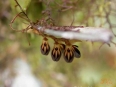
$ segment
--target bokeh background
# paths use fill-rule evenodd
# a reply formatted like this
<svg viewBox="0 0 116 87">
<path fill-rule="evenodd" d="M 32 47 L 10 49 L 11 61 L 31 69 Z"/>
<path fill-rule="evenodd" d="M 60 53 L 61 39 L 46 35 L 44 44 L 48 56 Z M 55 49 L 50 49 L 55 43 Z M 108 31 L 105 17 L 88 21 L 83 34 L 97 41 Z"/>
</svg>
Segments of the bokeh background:
<svg viewBox="0 0 116 87">
<path fill-rule="evenodd" d="M 11 20 L 20 12 L 19 8 L 15 6 L 16 4 L 14 0 L 0 0 L 0 87 L 13 87 L 12 85 L 16 79 L 15 79 L 19 74 L 16 69 L 21 72 L 25 71 L 26 72 L 31 72 L 32 76 L 36 77 L 36 81 L 38 79 L 39 83 L 43 86 L 40 87 L 116 87 L 116 48 L 114 44 L 111 44 L 110 48 L 107 44 L 105 44 L 99 49 L 102 43 L 98 42 L 93 43 L 93 44 L 89 41 L 85 41 L 74 43 L 79 46 L 79 50 L 81 51 L 81 58 L 77 59 L 75 58 L 72 63 L 68 63 L 64 61 L 63 56 L 58 62 L 54 62 L 51 57 L 51 53 L 47 56 L 41 54 L 40 50 L 40 46 L 42 43 L 42 37 L 33 33 L 32 32 L 27 34 L 25 33 L 17 32 L 12 30 L 9 25 Z M 23 9 L 27 12 L 27 14 L 32 21 L 36 22 L 36 20 L 39 20 L 44 18 L 51 17 L 54 21 L 54 23 L 58 26 L 70 26 L 74 18 L 73 26 L 85 26 L 100 27 L 104 27 L 110 29 L 116 34 L 116 0 L 18 0 L 18 1 Z M 25 22 L 25 20 L 20 18 L 17 18 L 13 24 L 14 29 L 23 29 L 28 25 L 22 22 Z M 51 39 L 50 40 L 49 38 L 49 43 L 52 50 L 54 43 Z M 25 66 L 26 66 L 32 69 L 26 69 Z M 46 12 L 45 16 L 44 14 L 43 16 L 42 12 Z M 112 41 L 116 42 L 115 37 Z M 18 62 L 16 61 L 20 62 L 22 63 L 16 63 Z M 30 41 L 30 46 L 29 44 Z"/>
</svg>

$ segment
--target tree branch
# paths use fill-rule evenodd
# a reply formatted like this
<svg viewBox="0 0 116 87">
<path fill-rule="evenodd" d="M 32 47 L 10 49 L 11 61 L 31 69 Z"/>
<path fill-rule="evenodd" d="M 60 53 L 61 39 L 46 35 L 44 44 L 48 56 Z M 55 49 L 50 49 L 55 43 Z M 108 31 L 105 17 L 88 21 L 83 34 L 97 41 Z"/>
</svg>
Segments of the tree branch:
<svg viewBox="0 0 116 87">
<path fill-rule="evenodd" d="M 51 35 L 55 37 L 59 37 L 67 39 L 69 39 L 74 40 L 72 39 L 81 40 L 85 40 L 94 41 L 98 41 L 102 42 L 107 43 L 111 42 L 111 40 L 113 37 L 114 36 L 111 30 L 109 29 L 102 28 L 88 27 L 79 27 L 72 29 L 68 31 L 56 30 L 50 29 L 46 29 L 42 27 L 39 26 L 35 28 L 39 31 L 41 31 L 45 33 L 43 34 Z"/>
</svg>

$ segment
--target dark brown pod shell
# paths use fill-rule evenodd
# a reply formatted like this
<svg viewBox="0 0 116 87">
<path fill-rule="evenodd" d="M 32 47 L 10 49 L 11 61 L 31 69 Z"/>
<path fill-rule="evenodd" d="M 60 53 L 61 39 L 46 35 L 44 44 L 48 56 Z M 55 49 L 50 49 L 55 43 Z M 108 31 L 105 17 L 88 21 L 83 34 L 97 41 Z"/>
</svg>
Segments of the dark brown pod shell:
<svg viewBox="0 0 116 87">
<path fill-rule="evenodd" d="M 48 55 L 50 51 L 50 47 L 48 41 L 47 40 L 43 40 L 42 44 L 40 50 L 41 48 L 41 53 L 44 55 Z"/>
<path fill-rule="evenodd" d="M 60 44 L 61 49 L 64 50 L 65 50 L 66 47 L 65 44 Z"/>
<path fill-rule="evenodd" d="M 74 57 L 74 52 L 72 46 L 69 46 L 68 48 L 67 46 L 64 52 L 64 57 L 65 61 L 69 63 L 73 61 Z"/>
<path fill-rule="evenodd" d="M 81 54 L 79 50 L 78 51 L 78 46 L 74 45 L 73 44 L 74 51 L 74 55 L 76 58 L 80 58 L 81 56 Z"/>
<path fill-rule="evenodd" d="M 51 58 L 52 56 L 53 61 L 59 61 L 61 56 L 61 49 L 60 44 L 55 44 L 51 53 Z"/>
</svg>

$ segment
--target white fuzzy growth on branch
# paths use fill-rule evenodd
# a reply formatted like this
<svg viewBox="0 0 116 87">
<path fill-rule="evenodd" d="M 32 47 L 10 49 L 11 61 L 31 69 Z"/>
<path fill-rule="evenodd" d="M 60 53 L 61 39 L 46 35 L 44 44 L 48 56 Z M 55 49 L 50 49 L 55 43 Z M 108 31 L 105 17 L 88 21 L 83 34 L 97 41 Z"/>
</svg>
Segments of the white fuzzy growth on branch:
<svg viewBox="0 0 116 87">
<path fill-rule="evenodd" d="M 114 35 L 113 34 L 111 30 L 103 28 L 88 27 L 78 27 L 80 28 L 76 28 L 69 30 L 71 31 L 63 31 L 59 30 L 59 32 L 57 29 L 57 31 L 50 29 L 44 29 L 44 33 L 48 35 L 53 35 L 51 36 L 59 37 L 67 39 L 73 39 L 82 40 L 97 41 L 108 43 L 110 42 Z M 40 27 L 38 27 L 38 30 L 40 30 L 43 28 L 40 29 Z"/>
</svg>

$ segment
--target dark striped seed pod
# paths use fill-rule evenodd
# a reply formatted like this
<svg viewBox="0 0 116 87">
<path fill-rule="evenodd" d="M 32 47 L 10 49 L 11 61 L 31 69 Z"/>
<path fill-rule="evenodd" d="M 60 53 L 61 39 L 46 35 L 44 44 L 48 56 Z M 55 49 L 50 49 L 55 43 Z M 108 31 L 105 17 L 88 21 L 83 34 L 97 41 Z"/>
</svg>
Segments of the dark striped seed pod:
<svg viewBox="0 0 116 87">
<path fill-rule="evenodd" d="M 53 49 L 51 53 L 51 58 L 52 56 L 53 61 L 59 61 L 59 60 L 61 56 L 61 48 L 60 44 L 56 43 L 55 42 Z"/>
<path fill-rule="evenodd" d="M 72 46 L 67 46 L 64 52 L 64 57 L 65 61 L 69 63 L 73 61 L 74 57 L 74 53 L 73 48 Z"/>
<path fill-rule="evenodd" d="M 73 44 L 74 51 L 74 55 L 76 58 L 80 58 L 81 56 L 81 54 L 79 50 L 78 51 L 78 46 L 74 45 Z"/>
<path fill-rule="evenodd" d="M 64 51 L 66 46 L 64 45 L 66 44 L 60 44 L 61 50 Z"/>
<path fill-rule="evenodd" d="M 50 51 L 50 48 L 47 38 L 44 38 L 42 42 L 41 49 L 41 53 L 44 55 L 48 55 Z"/>
</svg>

